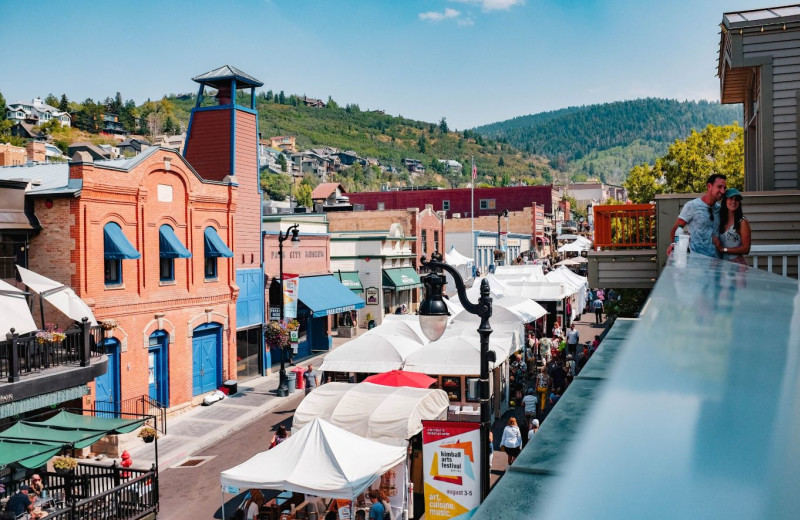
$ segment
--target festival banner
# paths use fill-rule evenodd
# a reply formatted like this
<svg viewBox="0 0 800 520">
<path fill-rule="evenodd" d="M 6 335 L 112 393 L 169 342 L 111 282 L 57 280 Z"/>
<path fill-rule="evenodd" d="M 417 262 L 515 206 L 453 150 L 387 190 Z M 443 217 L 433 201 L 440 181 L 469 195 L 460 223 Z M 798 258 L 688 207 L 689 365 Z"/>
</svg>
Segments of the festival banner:
<svg viewBox="0 0 800 520">
<path fill-rule="evenodd" d="M 426 519 L 445 520 L 464 514 L 478 507 L 480 503 L 481 463 L 480 423 L 472 422 L 423 421 L 423 458 Z"/>
<path fill-rule="evenodd" d="M 282 287 L 283 285 L 284 309 L 284 319 L 297 319 L 297 308 L 299 285 L 299 275 L 295 274 L 288 274 L 284 273 Z"/>
</svg>

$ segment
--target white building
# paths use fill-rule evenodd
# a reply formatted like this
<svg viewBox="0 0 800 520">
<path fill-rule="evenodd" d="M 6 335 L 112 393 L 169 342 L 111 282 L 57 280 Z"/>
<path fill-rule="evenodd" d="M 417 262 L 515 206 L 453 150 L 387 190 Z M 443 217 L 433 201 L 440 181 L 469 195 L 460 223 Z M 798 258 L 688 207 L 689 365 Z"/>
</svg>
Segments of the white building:
<svg viewBox="0 0 800 520">
<path fill-rule="evenodd" d="M 363 297 L 366 303 L 365 307 L 359 311 L 359 323 L 364 323 L 367 312 L 371 314 L 377 326 L 382 322 L 384 314 L 394 312 L 398 306 L 405 304 L 408 312 L 415 312 L 419 302 L 420 278 L 414 268 L 415 255 L 411 248 L 411 244 L 416 238 L 405 236 L 402 226 L 394 222 L 388 231 L 359 231 L 331 232 L 330 246 L 331 270 L 335 273 L 341 272 L 344 277 L 349 277 L 351 273 L 356 273 L 363 290 Z"/>
<path fill-rule="evenodd" d="M 14 123 L 25 122 L 40 125 L 48 122 L 54 119 L 59 121 L 62 126 L 71 127 L 71 119 L 68 113 L 60 111 L 56 108 L 46 104 L 40 98 L 36 98 L 29 103 L 25 102 L 19 102 L 7 105 L 6 118 Z"/>
</svg>

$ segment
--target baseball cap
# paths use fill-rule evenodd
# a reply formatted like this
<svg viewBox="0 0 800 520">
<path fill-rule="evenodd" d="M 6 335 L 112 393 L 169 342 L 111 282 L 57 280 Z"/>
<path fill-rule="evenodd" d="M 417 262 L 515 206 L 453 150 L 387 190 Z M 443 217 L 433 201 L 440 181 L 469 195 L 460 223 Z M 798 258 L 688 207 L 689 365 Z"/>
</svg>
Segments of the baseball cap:
<svg viewBox="0 0 800 520">
<path fill-rule="evenodd" d="M 728 188 L 725 193 L 725 198 L 729 198 L 736 197 L 742 198 L 742 194 L 735 188 Z"/>
<path fill-rule="evenodd" d="M 23 485 L 18 489 L 21 491 L 30 491 L 30 487 L 27 485 Z"/>
</svg>

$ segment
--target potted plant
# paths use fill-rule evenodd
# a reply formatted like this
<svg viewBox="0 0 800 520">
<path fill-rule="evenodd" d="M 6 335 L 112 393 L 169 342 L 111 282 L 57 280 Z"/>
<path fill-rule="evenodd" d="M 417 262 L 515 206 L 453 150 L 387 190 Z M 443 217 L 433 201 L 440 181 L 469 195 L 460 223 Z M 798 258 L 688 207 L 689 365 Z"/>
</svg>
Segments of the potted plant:
<svg viewBox="0 0 800 520">
<path fill-rule="evenodd" d="M 106 319 L 101 322 L 100 325 L 104 333 L 105 337 L 111 337 L 112 331 L 118 327 L 118 322 L 113 319 Z"/>
<path fill-rule="evenodd" d="M 373 328 L 374 326 L 374 317 L 371 312 L 367 312 L 365 316 L 365 328 L 370 328 L 370 322 L 373 322 Z"/>
<path fill-rule="evenodd" d="M 155 439 L 159 437 L 157 430 L 152 427 L 148 426 L 144 426 L 138 433 L 138 437 L 142 438 L 145 443 L 152 443 Z"/>
<path fill-rule="evenodd" d="M 53 459 L 53 467 L 56 473 L 61 474 L 71 473 L 78 466 L 78 462 L 75 458 L 67 456 L 58 456 Z"/>
</svg>

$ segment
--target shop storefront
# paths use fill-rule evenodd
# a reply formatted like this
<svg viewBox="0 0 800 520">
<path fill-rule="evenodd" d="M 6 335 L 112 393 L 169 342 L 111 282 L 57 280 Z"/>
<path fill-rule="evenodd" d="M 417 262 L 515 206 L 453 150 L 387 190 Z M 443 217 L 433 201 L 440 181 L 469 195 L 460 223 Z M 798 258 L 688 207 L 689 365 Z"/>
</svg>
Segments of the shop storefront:
<svg viewBox="0 0 800 520">
<path fill-rule="evenodd" d="M 406 306 L 406 312 L 412 312 L 416 309 L 419 298 L 418 289 L 422 286 L 420 278 L 414 269 L 410 267 L 402 267 L 398 268 L 383 269 L 383 281 L 384 303 L 385 307 L 384 312 L 388 314 L 396 313 L 398 307 Z"/>
</svg>

